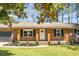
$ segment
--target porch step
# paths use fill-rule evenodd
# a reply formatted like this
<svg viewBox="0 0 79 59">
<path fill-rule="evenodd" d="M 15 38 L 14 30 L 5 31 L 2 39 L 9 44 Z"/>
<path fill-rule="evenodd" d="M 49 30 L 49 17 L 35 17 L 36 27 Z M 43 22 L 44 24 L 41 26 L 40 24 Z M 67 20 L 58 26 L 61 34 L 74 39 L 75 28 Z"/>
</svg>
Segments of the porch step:
<svg viewBox="0 0 79 59">
<path fill-rule="evenodd" d="M 48 45 L 48 42 L 46 41 L 39 41 L 39 45 Z"/>
<path fill-rule="evenodd" d="M 58 44 L 58 41 L 49 41 L 53 44 Z M 67 42 L 65 41 L 60 41 L 60 44 L 67 44 Z"/>
</svg>

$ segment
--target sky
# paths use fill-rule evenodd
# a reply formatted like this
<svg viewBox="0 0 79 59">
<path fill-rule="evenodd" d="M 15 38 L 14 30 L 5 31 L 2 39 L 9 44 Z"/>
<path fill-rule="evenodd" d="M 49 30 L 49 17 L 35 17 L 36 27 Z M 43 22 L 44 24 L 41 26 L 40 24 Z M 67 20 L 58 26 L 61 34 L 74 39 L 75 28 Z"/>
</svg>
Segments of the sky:
<svg viewBox="0 0 79 59">
<path fill-rule="evenodd" d="M 71 5 L 70 8 L 70 22 L 75 23 L 77 23 L 77 18 L 75 9 L 75 5 L 73 3 L 69 4 Z M 67 11 L 65 11 L 64 18 L 64 22 L 67 23 L 68 21 L 68 15 Z M 59 19 L 61 22 L 61 17 L 63 16 L 59 15 Z"/>
<path fill-rule="evenodd" d="M 38 21 L 36 17 L 38 15 L 35 10 L 34 7 L 33 3 L 26 3 L 28 4 L 24 4 L 27 6 L 26 11 L 28 18 L 20 19 L 21 18 L 16 18 L 17 21 L 29 21 L 33 22 L 34 21 Z"/>
<path fill-rule="evenodd" d="M 34 4 L 32 3 L 28 3 L 24 5 L 27 6 L 26 10 L 28 18 L 20 19 L 21 18 L 16 18 L 16 21 L 29 21 L 34 22 L 32 21 L 37 21 L 39 20 L 35 17 L 39 15 L 37 14 L 35 9 L 34 8 Z M 75 5 L 73 3 L 69 4 L 71 5 L 70 8 L 70 20 L 73 20 L 70 22 L 74 23 L 78 23 L 77 22 L 76 18 L 77 19 L 75 8 Z M 63 17 L 64 17 L 64 23 L 67 23 L 68 21 L 68 16 L 67 11 L 64 11 L 64 13 L 65 13 Z M 61 18 L 62 20 L 61 16 L 62 18 L 61 13 L 58 17 L 58 18 L 61 23 Z"/>
</svg>

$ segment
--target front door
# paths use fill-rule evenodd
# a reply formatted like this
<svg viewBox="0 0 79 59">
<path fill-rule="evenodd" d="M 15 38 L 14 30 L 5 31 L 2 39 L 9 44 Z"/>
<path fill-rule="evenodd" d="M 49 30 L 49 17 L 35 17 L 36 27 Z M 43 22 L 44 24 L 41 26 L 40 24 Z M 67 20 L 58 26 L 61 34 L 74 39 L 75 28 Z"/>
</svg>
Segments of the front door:
<svg viewBox="0 0 79 59">
<path fill-rule="evenodd" d="M 40 40 L 45 40 L 45 29 L 40 29 Z"/>
</svg>

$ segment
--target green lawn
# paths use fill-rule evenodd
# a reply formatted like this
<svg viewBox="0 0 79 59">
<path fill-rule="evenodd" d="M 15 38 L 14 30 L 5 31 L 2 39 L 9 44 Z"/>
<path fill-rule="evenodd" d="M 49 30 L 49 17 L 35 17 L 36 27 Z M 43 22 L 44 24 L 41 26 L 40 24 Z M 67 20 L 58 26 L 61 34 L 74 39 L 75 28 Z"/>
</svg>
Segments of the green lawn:
<svg viewBox="0 0 79 59">
<path fill-rule="evenodd" d="M 73 46 L 52 46 L 39 48 L 0 48 L 0 55 L 3 56 L 12 56 L 10 55 L 15 56 L 77 56 L 75 55 L 79 56 L 79 46 L 75 46 L 77 45 Z"/>
</svg>

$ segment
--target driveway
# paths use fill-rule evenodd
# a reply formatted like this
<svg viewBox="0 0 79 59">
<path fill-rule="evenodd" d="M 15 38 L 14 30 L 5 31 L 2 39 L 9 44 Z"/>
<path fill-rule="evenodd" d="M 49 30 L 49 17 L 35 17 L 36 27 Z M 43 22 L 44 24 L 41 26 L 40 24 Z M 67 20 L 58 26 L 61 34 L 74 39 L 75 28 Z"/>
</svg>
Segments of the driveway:
<svg viewBox="0 0 79 59">
<path fill-rule="evenodd" d="M 0 46 L 5 46 L 3 45 L 11 43 L 11 38 L 9 37 L 0 37 Z"/>
<path fill-rule="evenodd" d="M 0 37 L 0 42 L 11 42 L 11 37 Z"/>
</svg>

